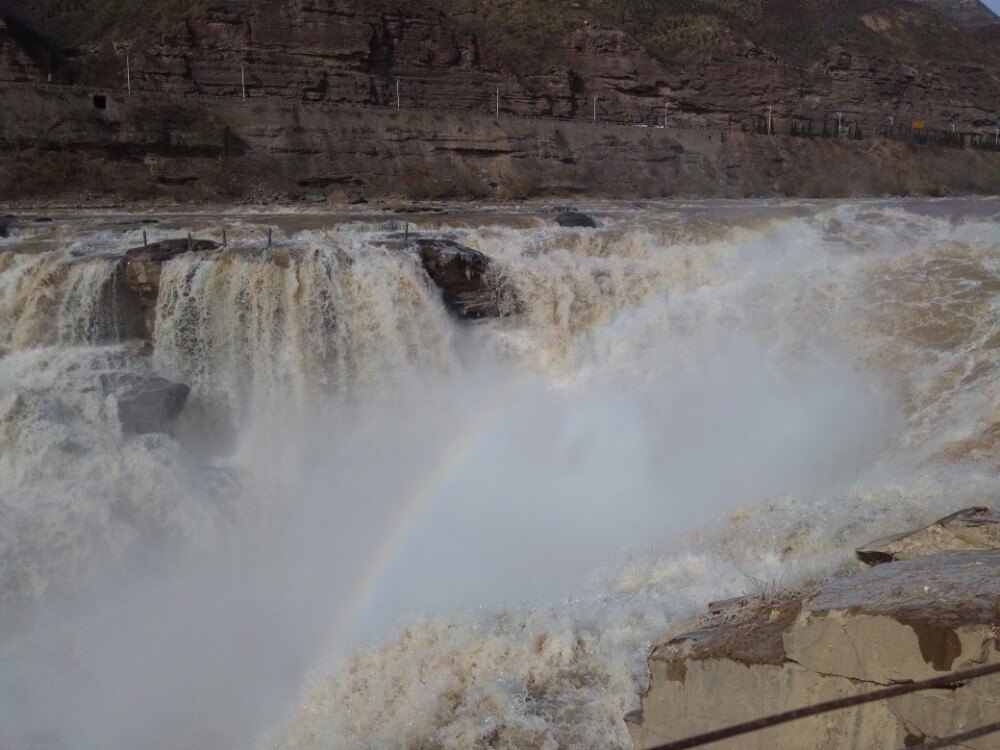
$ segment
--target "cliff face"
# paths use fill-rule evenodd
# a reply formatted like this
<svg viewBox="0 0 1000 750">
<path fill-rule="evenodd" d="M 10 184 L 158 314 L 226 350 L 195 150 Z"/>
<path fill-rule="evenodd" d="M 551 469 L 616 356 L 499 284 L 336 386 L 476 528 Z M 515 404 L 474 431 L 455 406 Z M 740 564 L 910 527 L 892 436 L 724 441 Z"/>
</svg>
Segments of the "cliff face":
<svg viewBox="0 0 1000 750">
<path fill-rule="evenodd" d="M 105 96 L 105 109 L 96 108 L 90 91 L 0 88 L 0 200 L 75 199 L 84 190 L 94 197 L 116 195 L 134 199 L 235 200 L 258 202 L 308 198 L 355 201 L 363 196 L 432 200 L 582 195 L 609 197 L 731 197 L 785 195 L 824 197 L 896 194 L 941 194 L 1000 191 L 1000 153 L 879 141 L 796 138 L 704 129 L 659 129 L 507 117 L 457 111 L 383 110 L 269 100 L 199 99 L 143 93 Z"/>
<path fill-rule="evenodd" d="M 29 0 L 15 4 L 7 0 L 6 13 L 15 14 L 53 44 L 58 78 L 113 88 L 125 87 L 125 56 L 129 55 L 134 89 L 240 96 L 244 77 L 249 95 L 332 102 L 394 105 L 399 87 L 401 104 L 491 111 L 499 91 L 502 112 L 591 118 L 596 96 L 598 116 L 624 121 L 716 124 L 751 121 L 772 104 L 781 120 L 818 120 L 843 110 L 853 120 L 919 119 L 945 127 L 953 121 L 965 127 L 992 127 L 1000 94 L 1000 42 L 978 39 L 937 11 L 974 26 L 991 14 L 974 0 L 961 5 L 925 0 L 928 10 L 904 0 L 833 1 L 805 9 L 797 0 L 763 0 L 754 4 L 719 2 L 711 12 L 683 0 L 546 5 L 532 0 L 507 13 L 502 3 L 443 0 L 432 9 L 410 2 L 328 0 L 147 2 L 117 8 L 116 2 Z"/>
<path fill-rule="evenodd" d="M 1000 116 L 1000 42 L 974 36 L 941 14 L 906 0 L 755 0 L 719 0 L 710 5 L 684 0 L 605 0 L 583 3 L 442 0 L 431 9 L 413 0 L 17 0 L 0 0 L 0 15 L 10 21 L 0 33 L 0 82 L 78 84 L 76 91 L 8 86 L 0 94 L 6 115 L 0 122 L 0 143 L 8 163 L 0 173 L 0 197 L 64 195 L 64 169 L 78 177 L 68 183 L 101 194 L 271 200 L 307 192 L 401 196 L 415 198 L 506 197 L 571 193 L 606 196 L 735 196 L 785 194 L 821 197 L 911 192 L 992 191 L 992 154 L 919 152 L 899 144 L 840 143 L 827 139 L 761 139 L 749 135 L 771 107 L 779 135 L 811 123 L 813 133 L 836 130 L 837 113 L 867 136 L 917 119 L 938 130 L 992 131 Z M 603 129 L 605 121 L 661 127 Z"/>
<path fill-rule="evenodd" d="M 29 55 L 25 47 L 11 32 L 4 20 L 0 17 L 0 82 L 39 81 L 43 75 Z"/>
</svg>

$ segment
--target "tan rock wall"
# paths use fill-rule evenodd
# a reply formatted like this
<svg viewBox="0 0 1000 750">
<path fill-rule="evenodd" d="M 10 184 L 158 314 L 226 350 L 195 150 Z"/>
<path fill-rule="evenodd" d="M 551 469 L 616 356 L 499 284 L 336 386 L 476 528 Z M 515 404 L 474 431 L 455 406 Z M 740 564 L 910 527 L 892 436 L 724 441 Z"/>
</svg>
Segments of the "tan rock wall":
<svg viewBox="0 0 1000 750">
<path fill-rule="evenodd" d="M 870 692 L 884 686 L 922 680 L 952 672 L 1000 662 L 1000 552 L 946 553 L 884 565 L 845 580 L 832 581 L 800 603 L 763 607 L 746 621 L 721 623 L 657 647 L 650 658 L 650 684 L 640 714 L 626 719 L 638 749 L 821 702 Z M 1000 675 L 991 675 L 951 689 L 930 690 L 816 716 L 705 746 L 717 750 L 851 750 L 855 748 L 897 748 L 991 724 L 1000 713 Z M 962 745 L 985 750 L 997 747 L 995 735 Z"/>
</svg>

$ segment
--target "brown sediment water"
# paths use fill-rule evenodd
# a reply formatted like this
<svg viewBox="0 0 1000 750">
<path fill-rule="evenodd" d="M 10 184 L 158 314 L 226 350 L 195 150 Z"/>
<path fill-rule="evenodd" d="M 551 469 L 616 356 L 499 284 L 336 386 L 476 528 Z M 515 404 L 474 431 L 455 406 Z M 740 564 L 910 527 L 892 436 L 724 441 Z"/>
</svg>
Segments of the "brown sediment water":
<svg viewBox="0 0 1000 750">
<path fill-rule="evenodd" d="M 448 205 L 406 214 L 377 207 L 309 211 L 54 212 L 45 225 L 14 221 L 0 244 L 0 593 L 5 608 L 0 645 L 0 744 L 130 748 L 140 738 L 159 747 L 273 747 L 287 750 L 372 747 L 630 747 L 622 717 L 638 706 L 648 645 L 712 600 L 740 594 L 757 579 L 800 584 L 846 565 L 855 544 L 971 503 L 995 498 L 1000 394 L 1000 203 L 987 200 L 583 203 L 598 228 L 560 228 L 550 205 Z M 481 252 L 518 304 L 501 317 L 473 321 L 455 319 L 406 238 L 450 239 Z M 220 239 L 224 227 L 228 246 L 179 254 L 161 266 L 150 337 L 139 340 L 118 297 L 122 252 L 167 238 Z M 166 431 L 135 436 L 122 429 L 111 379 L 165 377 L 192 387 L 184 413 Z M 51 675 L 72 675 L 72 698 L 25 713 L 33 695 L 65 696 Z"/>
</svg>

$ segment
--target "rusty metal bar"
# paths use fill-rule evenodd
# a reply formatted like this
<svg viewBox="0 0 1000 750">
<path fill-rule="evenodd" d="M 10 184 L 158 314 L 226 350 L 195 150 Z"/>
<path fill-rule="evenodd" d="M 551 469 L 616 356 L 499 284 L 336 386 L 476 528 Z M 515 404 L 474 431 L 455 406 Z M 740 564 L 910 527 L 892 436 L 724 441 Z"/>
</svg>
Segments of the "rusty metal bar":
<svg viewBox="0 0 1000 750">
<path fill-rule="evenodd" d="M 938 750 L 956 745 L 962 742 L 983 737 L 991 734 L 1000 732 L 1000 721 L 983 727 L 947 737 L 926 742 L 922 744 L 904 749 L 907 750 Z"/>
<path fill-rule="evenodd" d="M 852 707 L 928 689 L 953 687 L 960 683 L 1000 672 L 1000 663 L 953 673 L 921 681 L 896 685 L 861 695 L 846 697 L 780 713 L 657 746 L 651 750 L 686 750 L 710 743 L 746 734 L 796 720 L 828 712 Z M 939 744 L 930 747 L 941 747 Z"/>
</svg>

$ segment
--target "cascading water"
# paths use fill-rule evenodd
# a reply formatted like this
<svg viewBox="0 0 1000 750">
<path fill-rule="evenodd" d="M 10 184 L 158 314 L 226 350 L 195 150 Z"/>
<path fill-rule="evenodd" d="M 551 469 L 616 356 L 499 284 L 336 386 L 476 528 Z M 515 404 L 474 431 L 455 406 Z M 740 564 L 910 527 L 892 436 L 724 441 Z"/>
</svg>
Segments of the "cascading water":
<svg viewBox="0 0 1000 750">
<path fill-rule="evenodd" d="M 250 223 L 227 249 L 178 255 L 162 267 L 151 342 L 122 340 L 130 308 L 119 303 L 120 266 L 106 233 L 77 230 L 42 249 L 7 239 L 0 249 L 0 671 L 0 745 L 82 749 L 227 747 L 320 748 L 628 748 L 623 716 L 639 705 L 649 644 L 715 597 L 739 594 L 761 579 L 793 585 L 839 570 L 855 544 L 961 506 L 997 498 L 1000 410 L 1000 209 L 991 201 L 915 202 L 651 206 L 597 205 L 599 230 L 559 229 L 527 209 L 515 221 L 488 215 L 418 232 L 448 237 L 485 253 L 519 302 L 513 315 L 475 323 L 454 321 L 418 260 L 378 223 L 348 222 L 324 231 L 289 229 L 272 250 L 253 243 Z M 129 434 L 107 378 L 156 374 L 193 387 L 186 409 L 169 433 Z"/>
<path fill-rule="evenodd" d="M 322 407 L 324 396 L 338 400 L 358 391 L 388 387 L 425 369 L 447 375 L 454 367 L 448 322 L 418 264 L 409 256 L 398 253 L 394 256 L 366 246 L 348 246 L 348 250 L 314 245 L 307 238 L 304 246 L 283 253 L 276 264 L 269 253 L 237 252 L 213 258 L 182 257 L 165 267 L 156 314 L 154 361 L 157 368 L 195 386 L 196 392 L 252 418 L 296 406 L 304 413 Z"/>
<path fill-rule="evenodd" d="M 117 338 L 120 312 L 110 291 L 116 268 L 114 262 L 106 259 L 77 259 L 68 254 L 56 253 L 29 255 L 7 252 L 0 256 L 0 351 L 22 349 L 55 344 L 93 343 Z"/>
</svg>

